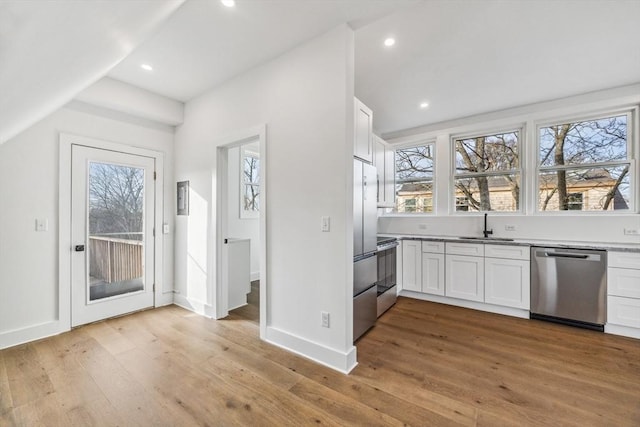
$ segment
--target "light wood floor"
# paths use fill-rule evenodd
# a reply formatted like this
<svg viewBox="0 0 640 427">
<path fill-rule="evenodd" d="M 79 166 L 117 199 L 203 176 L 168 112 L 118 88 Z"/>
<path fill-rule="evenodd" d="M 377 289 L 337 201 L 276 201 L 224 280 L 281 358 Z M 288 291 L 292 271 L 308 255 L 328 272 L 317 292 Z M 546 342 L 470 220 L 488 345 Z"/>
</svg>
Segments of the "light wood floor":
<svg viewBox="0 0 640 427">
<path fill-rule="evenodd" d="M 82 327 L 55 337 L 0 351 L 0 425 L 86 426 L 101 425 L 187 426 L 194 425 L 223 426 L 349 425 L 482 426 L 640 426 L 640 341 L 536 321 L 517 319 L 402 298 L 357 345 L 360 364 L 348 377 L 259 341 L 255 296 L 251 305 L 235 311 L 228 319 L 214 322 L 174 306 L 147 311 Z"/>
</svg>

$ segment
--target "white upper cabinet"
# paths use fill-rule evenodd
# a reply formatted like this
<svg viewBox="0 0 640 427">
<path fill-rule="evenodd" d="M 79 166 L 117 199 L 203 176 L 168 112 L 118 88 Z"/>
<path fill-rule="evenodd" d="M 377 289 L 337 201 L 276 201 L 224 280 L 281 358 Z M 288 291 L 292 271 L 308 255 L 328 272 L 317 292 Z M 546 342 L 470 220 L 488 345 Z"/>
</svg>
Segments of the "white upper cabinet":
<svg viewBox="0 0 640 427">
<path fill-rule="evenodd" d="M 372 112 L 369 108 L 356 98 L 354 98 L 355 111 L 354 136 L 354 156 L 372 164 L 373 162 L 373 144 L 372 121 L 373 116 Z"/>
<path fill-rule="evenodd" d="M 374 165 L 378 172 L 378 207 L 389 207 L 391 208 L 395 206 L 395 176 L 394 151 L 384 140 L 373 134 L 374 146 Z"/>
</svg>

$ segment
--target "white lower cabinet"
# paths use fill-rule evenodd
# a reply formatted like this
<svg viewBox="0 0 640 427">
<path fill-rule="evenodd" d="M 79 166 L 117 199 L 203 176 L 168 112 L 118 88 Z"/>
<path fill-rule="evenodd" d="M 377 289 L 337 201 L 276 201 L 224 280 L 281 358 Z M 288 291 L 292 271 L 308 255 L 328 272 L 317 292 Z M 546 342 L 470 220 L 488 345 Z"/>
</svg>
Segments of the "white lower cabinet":
<svg viewBox="0 0 640 427">
<path fill-rule="evenodd" d="M 614 296 L 608 295 L 607 307 L 608 323 L 610 324 L 624 326 L 632 328 L 640 328 L 640 299 Z"/>
<path fill-rule="evenodd" d="M 445 295 L 450 297 L 482 302 L 484 301 L 484 258 L 480 257 L 460 255 L 451 255 L 447 253 L 445 258 L 446 262 L 445 289 Z"/>
<path fill-rule="evenodd" d="M 616 334 L 640 338 L 640 253 L 609 251 L 607 277 L 608 284 L 607 309 L 607 323 L 604 331 Z"/>
<path fill-rule="evenodd" d="M 485 258 L 485 302 L 493 304 L 516 308 L 526 309 L 530 309 L 530 266 L 529 261 L 508 259 L 492 258 Z"/>
<path fill-rule="evenodd" d="M 519 316 L 527 316 L 530 305 L 530 267 L 529 263 L 530 251 L 529 246 L 503 245 L 475 243 L 404 240 L 403 244 L 402 265 L 402 289 L 431 295 L 434 301 L 466 306 L 478 309 Z M 422 243 L 422 253 L 419 255 L 420 243 Z"/>
<path fill-rule="evenodd" d="M 422 292 L 429 294 L 443 296 L 445 293 L 445 267 L 444 242 L 434 242 L 422 241 Z"/>
<path fill-rule="evenodd" d="M 402 240 L 402 289 L 411 291 L 422 292 L 422 249 L 420 240 Z"/>
</svg>

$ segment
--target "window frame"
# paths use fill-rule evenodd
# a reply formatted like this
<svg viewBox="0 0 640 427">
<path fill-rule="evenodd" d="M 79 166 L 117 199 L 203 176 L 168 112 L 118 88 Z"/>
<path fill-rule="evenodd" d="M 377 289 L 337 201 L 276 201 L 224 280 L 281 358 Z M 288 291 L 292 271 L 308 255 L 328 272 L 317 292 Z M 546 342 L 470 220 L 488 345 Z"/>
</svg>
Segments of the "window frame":
<svg viewBox="0 0 640 427">
<path fill-rule="evenodd" d="M 437 211 L 437 186 L 436 182 L 437 154 L 437 146 L 435 138 L 430 138 L 428 139 L 423 139 L 393 147 L 394 157 L 394 195 L 395 197 L 394 206 L 391 211 L 384 216 L 435 216 Z M 432 209 L 430 212 L 398 212 L 398 198 L 396 186 L 397 186 L 399 181 L 397 177 L 396 158 L 396 152 L 399 150 L 404 150 L 419 147 L 429 146 L 431 146 L 433 169 L 431 182 L 432 188 L 432 201 L 431 205 Z M 417 198 L 414 198 L 418 207 Z"/>
<path fill-rule="evenodd" d="M 607 109 L 592 113 L 557 116 L 541 121 L 536 121 L 534 125 L 535 137 L 534 151 L 535 165 L 531 199 L 533 203 L 533 215 L 549 216 L 558 215 L 624 215 L 638 213 L 637 195 L 638 187 L 636 183 L 637 177 L 636 141 L 637 135 L 636 131 L 638 111 L 638 106 L 632 107 Z M 540 205 L 540 177 L 541 173 L 563 170 L 567 171 L 574 170 L 625 166 L 629 165 L 628 175 L 629 179 L 629 208 L 614 210 L 541 210 Z M 626 142 L 627 156 L 626 160 L 618 160 L 557 166 L 541 166 L 540 155 L 540 130 L 543 128 L 562 124 L 593 121 L 620 116 L 627 115 L 627 138 Z"/>
<path fill-rule="evenodd" d="M 260 203 L 257 210 L 249 210 L 245 209 L 244 199 L 245 197 L 245 188 L 248 186 L 257 186 L 260 190 L 261 186 L 261 182 L 255 183 L 249 183 L 245 181 L 244 167 L 245 157 L 251 157 L 255 158 L 260 162 L 260 157 L 260 152 L 247 147 L 254 145 L 256 141 L 239 146 L 240 147 L 239 178 L 240 185 L 239 186 L 239 203 L 240 219 L 255 219 L 260 217 Z M 258 174 L 257 178 L 260 179 L 259 169 L 258 170 Z M 258 191 L 258 198 L 260 195 L 260 191 Z M 258 169 L 262 166 L 259 164 Z"/>
<path fill-rule="evenodd" d="M 525 215 L 525 210 L 526 194 L 527 186 L 526 163 L 527 157 L 525 140 L 527 137 L 526 123 L 521 123 L 509 126 L 503 126 L 456 134 L 451 134 L 449 138 L 450 162 L 450 187 L 448 195 L 449 215 L 458 216 L 481 215 L 489 212 L 496 215 Z M 518 151 L 518 169 L 477 173 L 456 173 L 456 141 L 503 134 L 518 133 L 517 147 Z M 455 183 L 456 179 L 465 178 L 473 178 L 481 176 L 502 176 L 505 175 L 519 175 L 520 179 L 520 188 L 518 204 L 519 209 L 511 211 L 476 211 L 472 210 L 460 211 L 456 210 L 457 202 L 456 187 Z M 470 203 L 466 205 L 470 208 Z"/>
</svg>

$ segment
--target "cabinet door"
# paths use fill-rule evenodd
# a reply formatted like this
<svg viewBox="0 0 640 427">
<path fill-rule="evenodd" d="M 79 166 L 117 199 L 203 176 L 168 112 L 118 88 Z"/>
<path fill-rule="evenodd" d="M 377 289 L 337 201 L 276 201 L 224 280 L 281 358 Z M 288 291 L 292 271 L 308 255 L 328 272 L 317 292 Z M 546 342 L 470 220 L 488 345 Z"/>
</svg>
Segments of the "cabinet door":
<svg viewBox="0 0 640 427">
<path fill-rule="evenodd" d="M 402 243 L 402 288 L 406 290 L 421 292 L 422 290 L 422 268 L 421 257 L 422 253 L 421 248 L 421 241 L 417 240 L 404 240 Z"/>
<path fill-rule="evenodd" d="M 456 255 L 446 255 L 445 295 L 451 297 L 480 302 L 484 302 L 484 257 L 479 257 Z"/>
<path fill-rule="evenodd" d="M 377 170 L 378 186 L 377 199 L 378 207 L 384 207 L 385 201 L 384 197 L 385 197 L 384 189 L 385 187 L 385 162 L 384 164 L 385 156 L 385 146 L 381 139 L 374 135 L 374 159 L 373 163 Z"/>
<path fill-rule="evenodd" d="M 524 309 L 530 309 L 530 274 L 529 261 L 520 260 L 489 258 L 485 258 L 485 302 L 498 305 Z"/>
<path fill-rule="evenodd" d="M 422 292 L 437 295 L 445 295 L 445 285 L 444 256 L 443 254 L 429 253 L 422 253 Z"/>
<path fill-rule="evenodd" d="M 354 156 L 371 163 L 373 162 L 372 124 L 372 111 L 361 102 L 355 98 L 355 102 L 354 151 Z"/>
<path fill-rule="evenodd" d="M 384 156 L 384 181 L 383 185 L 384 203 L 387 207 L 395 207 L 395 153 L 393 149 L 385 145 Z"/>
</svg>

